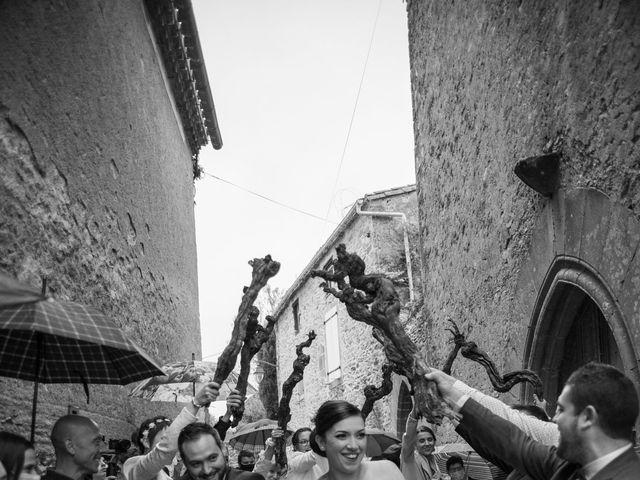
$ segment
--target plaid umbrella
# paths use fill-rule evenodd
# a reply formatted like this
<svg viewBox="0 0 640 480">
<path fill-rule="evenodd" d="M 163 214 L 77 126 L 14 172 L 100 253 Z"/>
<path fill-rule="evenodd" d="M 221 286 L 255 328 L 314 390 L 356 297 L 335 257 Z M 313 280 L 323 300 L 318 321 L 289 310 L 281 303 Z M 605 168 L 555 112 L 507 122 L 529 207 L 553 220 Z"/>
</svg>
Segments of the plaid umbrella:
<svg viewBox="0 0 640 480">
<path fill-rule="evenodd" d="M 400 444 L 400 441 L 395 434 L 378 429 L 371 429 L 367 428 L 365 431 L 367 439 L 366 452 L 366 456 L 371 457 L 380 456 L 386 449 L 392 445 Z"/>
<path fill-rule="evenodd" d="M 271 435 L 272 430 L 278 428 L 277 421 L 268 419 L 263 419 L 255 422 L 245 424 L 238 428 L 236 432 L 229 437 L 229 443 L 236 451 L 247 450 L 253 452 L 256 456 L 266 447 L 265 442 Z M 289 439 L 293 432 L 288 429 L 286 434 Z"/>
<path fill-rule="evenodd" d="M 434 456 L 442 473 L 446 473 L 446 461 L 451 455 L 456 455 L 462 458 L 467 475 L 475 480 L 504 480 L 507 476 L 501 469 L 484 459 L 478 454 L 465 442 L 446 444 L 435 448 Z"/>
<path fill-rule="evenodd" d="M 20 305 L 14 302 L 0 303 L 0 375 L 34 381 L 34 395 L 32 415 L 32 440 L 34 436 L 38 383 L 83 383 L 88 398 L 88 384 L 127 384 L 162 372 L 148 355 L 134 343 L 107 317 L 93 308 L 69 301 L 57 301 L 40 294 L 34 301 Z M 0 282 L 0 299 L 11 298 L 10 291 L 2 290 L 8 284 Z M 22 287 L 28 291 L 30 287 Z"/>
<path fill-rule="evenodd" d="M 128 395 L 155 401 L 189 402 L 197 389 L 201 387 L 206 383 L 213 382 L 216 366 L 216 362 L 192 361 L 190 362 L 179 362 L 163 366 L 162 369 L 165 374 L 161 376 L 155 376 L 141 382 Z M 220 388 L 218 400 L 225 400 L 238 381 L 238 373 L 233 370 Z M 249 384 L 247 388 L 247 397 L 257 393 L 256 388 Z"/>
</svg>

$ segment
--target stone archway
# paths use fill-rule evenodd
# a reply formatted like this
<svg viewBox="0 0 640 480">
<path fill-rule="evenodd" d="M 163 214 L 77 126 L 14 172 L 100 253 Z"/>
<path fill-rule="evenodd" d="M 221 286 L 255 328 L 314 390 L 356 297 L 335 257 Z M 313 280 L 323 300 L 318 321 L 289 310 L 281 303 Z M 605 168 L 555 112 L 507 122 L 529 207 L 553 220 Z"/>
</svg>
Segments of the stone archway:
<svg viewBox="0 0 640 480">
<path fill-rule="evenodd" d="M 640 337 L 640 254 L 640 224 L 631 211 L 614 202 L 601 192 L 593 189 L 558 190 L 542 213 L 533 235 L 528 259 L 522 267 L 517 290 L 525 316 L 529 321 L 523 364 L 541 374 L 545 387 L 545 394 L 552 405 L 557 397 L 559 384 L 565 380 L 568 369 L 573 368 L 581 361 L 596 360 L 617 364 L 640 386 L 638 345 Z M 523 401 L 529 401 L 531 392 L 527 391 L 523 393 Z"/>
</svg>

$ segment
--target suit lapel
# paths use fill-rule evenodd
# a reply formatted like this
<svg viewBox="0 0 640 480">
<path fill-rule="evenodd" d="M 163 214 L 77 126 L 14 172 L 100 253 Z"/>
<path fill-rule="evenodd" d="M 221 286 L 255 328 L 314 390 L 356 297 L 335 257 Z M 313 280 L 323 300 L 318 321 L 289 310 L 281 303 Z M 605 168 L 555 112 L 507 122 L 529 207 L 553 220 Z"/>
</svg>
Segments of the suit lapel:
<svg viewBox="0 0 640 480">
<path fill-rule="evenodd" d="M 636 464 L 635 471 L 636 473 L 640 472 L 640 460 L 633 448 L 631 448 L 625 452 L 610 463 L 597 473 L 595 475 L 591 480 L 612 480 L 617 479 L 620 472 L 632 465 Z"/>
</svg>

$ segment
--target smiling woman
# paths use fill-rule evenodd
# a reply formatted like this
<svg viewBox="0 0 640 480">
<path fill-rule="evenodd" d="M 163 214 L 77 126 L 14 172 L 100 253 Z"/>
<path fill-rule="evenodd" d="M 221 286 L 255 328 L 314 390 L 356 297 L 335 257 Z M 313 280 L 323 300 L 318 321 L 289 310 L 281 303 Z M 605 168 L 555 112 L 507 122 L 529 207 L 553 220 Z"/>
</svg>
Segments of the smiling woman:
<svg viewBox="0 0 640 480">
<path fill-rule="evenodd" d="M 366 445 L 365 425 L 359 409 L 355 406 L 345 401 L 337 400 L 331 400 L 323 403 L 320 407 L 315 418 L 316 429 L 311 434 L 311 446 L 314 452 L 328 459 L 329 471 L 318 480 L 345 480 L 349 479 L 366 480 L 371 480 L 383 478 L 389 480 L 404 480 L 401 472 L 392 462 L 385 460 L 373 462 L 363 462 Z"/>
</svg>

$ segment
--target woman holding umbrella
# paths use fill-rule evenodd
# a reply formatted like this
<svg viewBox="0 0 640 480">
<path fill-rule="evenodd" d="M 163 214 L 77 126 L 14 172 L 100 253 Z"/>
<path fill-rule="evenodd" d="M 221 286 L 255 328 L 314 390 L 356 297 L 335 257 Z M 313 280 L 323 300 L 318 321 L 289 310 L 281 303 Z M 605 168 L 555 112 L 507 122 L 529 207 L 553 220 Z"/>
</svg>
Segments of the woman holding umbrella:
<svg viewBox="0 0 640 480">
<path fill-rule="evenodd" d="M 123 473 L 126 480 L 171 480 L 171 476 L 162 469 L 171 464 L 178 450 L 177 440 L 180 432 L 185 426 L 198 421 L 196 417 L 197 411 L 217 399 L 220 387 L 218 383 L 212 382 L 207 384 L 199 391 L 195 395 L 192 400 L 173 421 L 161 416 L 152 418 L 143 422 L 138 432 L 137 439 L 138 446 L 143 454 L 128 459 L 123 466 Z"/>
</svg>

